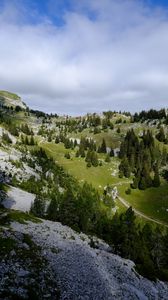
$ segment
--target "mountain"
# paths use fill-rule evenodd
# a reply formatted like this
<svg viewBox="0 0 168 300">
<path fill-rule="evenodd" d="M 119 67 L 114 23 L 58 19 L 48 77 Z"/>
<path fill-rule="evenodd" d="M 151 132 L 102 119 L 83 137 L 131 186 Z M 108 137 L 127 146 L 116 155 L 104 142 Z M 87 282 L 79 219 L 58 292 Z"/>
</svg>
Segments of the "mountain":
<svg viewBox="0 0 168 300">
<path fill-rule="evenodd" d="M 0 299 L 104 299 L 168 299 L 168 262 L 167 252 L 168 239 L 167 222 L 168 205 L 167 201 L 168 181 L 168 120 L 164 109 L 159 111 L 151 110 L 133 115 L 129 113 L 107 112 L 100 114 L 91 114 L 81 117 L 60 116 L 32 110 L 25 105 L 19 96 L 2 90 L 0 96 L 1 103 L 0 110 L 0 267 Z"/>
<path fill-rule="evenodd" d="M 16 108 L 16 106 L 18 106 L 23 109 L 26 109 L 27 106 L 26 105 L 21 99 L 19 96 L 13 93 L 5 91 L 0 91 L 0 105 L 4 105 L 4 106 Z"/>
</svg>

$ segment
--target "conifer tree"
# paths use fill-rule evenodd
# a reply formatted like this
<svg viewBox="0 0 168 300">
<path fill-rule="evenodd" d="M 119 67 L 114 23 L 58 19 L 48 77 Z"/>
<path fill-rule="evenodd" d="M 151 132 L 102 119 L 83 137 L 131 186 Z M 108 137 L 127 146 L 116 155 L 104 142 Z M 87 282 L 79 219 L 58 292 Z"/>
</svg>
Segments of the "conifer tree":
<svg viewBox="0 0 168 300">
<path fill-rule="evenodd" d="M 56 136 L 55 143 L 58 144 L 59 142 L 59 138 L 60 137 Z"/>
<path fill-rule="evenodd" d="M 145 190 L 147 188 L 146 181 L 144 176 L 141 176 L 138 186 L 140 190 Z"/>
<path fill-rule="evenodd" d="M 113 148 L 111 148 L 110 153 L 110 157 L 114 157 L 114 152 Z"/>
<path fill-rule="evenodd" d="M 109 163 L 111 161 L 109 152 L 106 156 L 105 161 L 105 162 Z"/>
<path fill-rule="evenodd" d="M 163 127 L 161 127 L 158 134 L 157 133 L 156 137 L 160 142 L 165 142 L 166 138 Z"/>
<path fill-rule="evenodd" d="M 33 146 L 34 144 L 35 146 L 35 143 L 33 135 L 32 134 L 30 140 L 29 144 Z"/>
<path fill-rule="evenodd" d="M 104 138 L 103 137 L 102 143 L 100 149 L 100 153 L 106 153 L 106 143 Z"/>
<path fill-rule="evenodd" d="M 30 211 L 34 214 L 39 217 L 44 217 L 45 209 L 45 201 L 41 198 L 37 196 L 36 197 L 34 201 L 34 203 L 32 203 Z"/>
<path fill-rule="evenodd" d="M 159 174 L 158 167 L 156 167 L 154 173 L 153 186 L 155 187 L 159 187 L 160 185 L 160 178 Z"/>
</svg>

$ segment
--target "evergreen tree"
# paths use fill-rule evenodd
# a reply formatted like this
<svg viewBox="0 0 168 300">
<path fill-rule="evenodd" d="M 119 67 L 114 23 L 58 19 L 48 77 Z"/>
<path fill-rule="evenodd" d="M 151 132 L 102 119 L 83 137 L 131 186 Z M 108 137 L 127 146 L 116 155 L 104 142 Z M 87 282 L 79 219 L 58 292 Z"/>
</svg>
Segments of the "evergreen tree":
<svg viewBox="0 0 168 300">
<path fill-rule="evenodd" d="M 160 142 L 165 142 L 166 138 L 163 127 L 161 127 L 158 134 L 157 133 L 156 137 Z"/>
<path fill-rule="evenodd" d="M 141 178 L 139 182 L 138 186 L 140 190 L 145 190 L 147 187 L 145 177 L 141 176 Z"/>
<path fill-rule="evenodd" d="M 64 145 L 66 149 L 70 149 L 72 145 L 70 140 L 67 138 L 66 138 L 64 142 Z"/>
<path fill-rule="evenodd" d="M 110 153 L 110 157 L 114 157 L 114 152 L 113 148 L 111 148 Z"/>
<path fill-rule="evenodd" d="M 99 149 L 99 152 L 102 153 L 106 153 L 106 143 L 104 138 L 103 137 L 102 143 Z"/>
<path fill-rule="evenodd" d="M 160 185 L 160 178 L 159 174 L 158 167 L 156 167 L 154 173 L 153 186 L 155 187 L 159 187 Z"/>
<path fill-rule="evenodd" d="M 90 148 L 87 152 L 86 156 L 85 161 L 91 163 L 91 152 Z"/>
<path fill-rule="evenodd" d="M 24 143 L 27 145 L 29 145 L 29 140 L 27 134 L 24 140 Z"/>
<path fill-rule="evenodd" d="M 56 221 L 58 220 L 59 222 L 59 210 L 61 198 L 61 194 L 60 196 L 59 192 L 56 193 L 58 194 L 54 194 L 54 198 L 53 196 L 48 207 L 47 212 L 47 217 L 51 220 Z"/>
<path fill-rule="evenodd" d="M 119 126 L 117 129 L 117 133 L 120 134 L 121 132 L 121 130 Z"/>
<path fill-rule="evenodd" d="M 96 152 L 94 151 L 92 151 L 91 162 L 94 167 L 97 167 L 98 165 L 98 157 Z"/>
<path fill-rule="evenodd" d="M 50 133 L 48 136 L 48 142 L 52 142 L 52 137 Z"/>
<path fill-rule="evenodd" d="M 74 149 L 78 144 L 76 138 L 74 141 Z"/>
<path fill-rule="evenodd" d="M 131 172 L 128 160 L 126 157 L 124 157 L 121 162 L 119 166 L 119 171 L 122 172 L 125 177 L 129 178 L 131 174 Z"/>
<path fill-rule="evenodd" d="M 33 146 L 34 144 L 35 146 L 35 143 L 33 135 L 31 135 L 29 144 Z"/>
<path fill-rule="evenodd" d="M 34 214 L 39 217 L 44 217 L 45 211 L 45 202 L 41 197 L 40 199 L 37 195 L 34 201 L 34 203 L 32 203 L 30 211 Z"/>
<path fill-rule="evenodd" d="M 71 157 L 69 152 L 68 152 L 66 153 L 65 153 L 64 157 L 68 159 L 72 158 Z"/>
<path fill-rule="evenodd" d="M 137 189 L 138 188 L 138 184 L 139 180 L 137 177 L 134 177 L 133 182 L 131 185 L 132 190 L 133 189 Z"/>
<path fill-rule="evenodd" d="M 59 142 L 59 138 L 60 137 L 56 136 L 55 143 L 58 144 Z"/>
</svg>

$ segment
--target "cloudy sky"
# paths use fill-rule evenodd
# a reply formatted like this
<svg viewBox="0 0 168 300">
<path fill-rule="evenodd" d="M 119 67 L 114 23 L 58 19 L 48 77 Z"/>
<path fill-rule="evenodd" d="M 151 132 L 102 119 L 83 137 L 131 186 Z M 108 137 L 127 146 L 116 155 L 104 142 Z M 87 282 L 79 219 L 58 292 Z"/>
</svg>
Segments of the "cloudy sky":
<svg viewBox="0 0 168 300">
<path fill-rule="evenodd" d="M 90 112 L 106 110 L 124 110 L 136 111 L 151 108 L 158 108 L 168 106 L 168 0 L 36 0 L 0 0 L 0 89 L 15 92 L 23 97 L 30 107 L 48 112 L 66 113 L 75 115 Z"/>
</svg>

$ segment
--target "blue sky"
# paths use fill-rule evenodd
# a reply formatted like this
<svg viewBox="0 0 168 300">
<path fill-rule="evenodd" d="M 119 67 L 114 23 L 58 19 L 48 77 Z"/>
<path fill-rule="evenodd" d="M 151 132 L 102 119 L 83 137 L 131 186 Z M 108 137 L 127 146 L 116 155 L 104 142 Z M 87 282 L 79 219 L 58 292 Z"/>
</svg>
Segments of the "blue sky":
<svg viewBox="0 0 168 300">
<path fill-rule="evenodd" d="M 24 7 L 27 15 L 25 19 L 31 23 L 39 23 L 42 19 L 47 17 L 49 19 L 57 26 L 62 26 L 65 24 L 64 20 L 64 16 L 67 12 L 80 11 L 80 13 L 85 14 L 90 18 L 95 18 L 95 12 L 93 8 L 92 10 L 90 5 L 84 4 L 88 2 L 84 0 L 1 0 L 0 5 L 3 8 L 6 4 L 8 5 L 12 4 L 17 6 Z M 147 6 L 152 9 L 159 8 L 168 9 L 168 0 L 138 0 L 135 2 L 143 3 L 147 8 Z M 92 0 L 89 1 L 92 2 Z"/>
<path fill-rule="evenodd" d="M 18 93 L 31 107 L 49 112 L 79 114 L 110 109 L 135 111 L 153 107 L 158 108 L 168 105 L 168 40 L 167 36 L 168 28 L 168 0 L 150 0 L 146 1 L 134 0 L 41 0 L 0 0 L 0 89 L 4 89 Z"/>
</svg>

